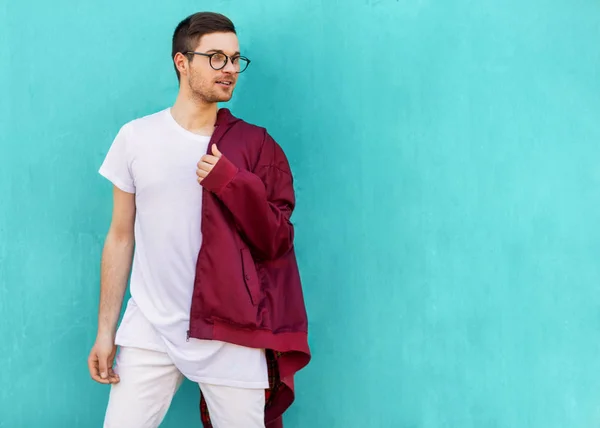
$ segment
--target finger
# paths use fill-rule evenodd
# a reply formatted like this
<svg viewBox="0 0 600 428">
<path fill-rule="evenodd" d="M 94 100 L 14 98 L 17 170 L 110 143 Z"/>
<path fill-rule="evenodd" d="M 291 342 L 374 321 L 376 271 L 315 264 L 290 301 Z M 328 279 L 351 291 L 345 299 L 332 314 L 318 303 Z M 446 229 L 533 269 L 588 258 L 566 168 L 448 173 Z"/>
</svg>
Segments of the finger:
<svg viewBox="0 0 600 428">
<path fill-rule="evenodd" d="M 214 165 L 209 164 L 204 162 L 200 162 L 198 165 L 198 168 L 205 171 L 210 172 L 214 166 Z"/>
<path fill-rule="evenodd" d="M 213 155 L 219 158 L 223 155 L 222 154 L 217 147 L 217 145 L 213 143 L 212 150 Z"/>
<path fill-rule="evenodd" d="M 93 377 L 97 370 L 97 366 L 96 366 L 94 354 L 90 353 L 90 354 L 88 357 L 87 364 L 88 362 L 88 369 L 91 376 Z"/>
<path fill-rule="evenodd" d="M 205 155 L 200 159 L 202 160 L 199 162 L 203 162 L 212 165 L 216 164 L 218 162 L 219 158 L 216 157 L 211 155 Z"/>
<path fill-rule="evenodd" d="M 99 383 L 106 384 L 108 383 L 108 381 L 100 377 L 98 363 L 98 358 L 96 354 L 95 353 L 90 355 L 88 359 L 88 366 L 90 374 L 93 380 Z"/>
<path fill-rule="evenodd" d="M 199 169 L 199 170 L 196 171 L 197 176 L 200 178 L 205 178 L 209 173 L 209 171 L 207 171 Z"/>
<path fill-rule="evenodd" d="M 115 373 L 113 369 L 111 367 L 108 371 L 109 375 L 108 378 L 110 383 L 113 384 L 119 383 L 120 379 L 119 375 Z"/>
<path fill-rule="evenodd" d="M 204 162 L 213 165 L 217 163 L 219 159 L 220 158 L 213 156 L 209 155 L 205 155 L 201 157 L 201 162 Z"/>
<path fill-rule="evenodd" d="M 109 366 L 108 361 L 109 357 L 107 356 L 99 356 L 99 365 L 100 377 L 105 380 L 109 379 L 108 378 L 108 372 Z"/>
<path fill-rule="evenodd" d="M 108 361 L 109 368 L 108 369 L 108 375 L 110 383 L 114 384 L 118 383 L 120 380 L 119 374 L 118 376 L 113 369 L 114 362 L 116 355 L 117 351 L 117 347 L 118 346 L 114 345 Z"/>
</svg>

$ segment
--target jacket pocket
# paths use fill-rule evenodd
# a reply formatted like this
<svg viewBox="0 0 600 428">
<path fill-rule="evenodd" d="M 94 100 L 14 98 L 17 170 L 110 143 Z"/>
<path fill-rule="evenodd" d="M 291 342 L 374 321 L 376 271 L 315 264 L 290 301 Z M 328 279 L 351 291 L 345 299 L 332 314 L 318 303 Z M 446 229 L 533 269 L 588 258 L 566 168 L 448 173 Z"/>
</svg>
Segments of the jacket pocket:
<svg viewBox="0 0 600 428">
<path fill-rule="evenodd" d="M 241 249 L 241 254 L 243 271 L 244 281 L 252 302 L 254 306 L 258 305 L 260 298 L 260 287 L 259 280 L 256 268 L 251 254 L 248 249 Z"/>
</svg>

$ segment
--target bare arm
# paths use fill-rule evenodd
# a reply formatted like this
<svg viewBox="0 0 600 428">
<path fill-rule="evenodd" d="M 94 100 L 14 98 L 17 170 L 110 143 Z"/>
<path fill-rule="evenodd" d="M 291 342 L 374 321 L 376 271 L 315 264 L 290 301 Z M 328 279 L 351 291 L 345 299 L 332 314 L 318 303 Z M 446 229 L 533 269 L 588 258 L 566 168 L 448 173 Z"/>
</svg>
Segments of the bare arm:
<svg viewBox="0 0 600 428">
<path fill-rule="evenodd" d="M 103 250 L 101 262 L 101 285 L 98 324 L 98 335 L 114 338 L 120 312 L 122 307 L 124 294 L 127 286 L 127 282 L 131 269 L 134 241 L 135 198 L 133 194 L 124 192 L 114 186 L 112 221 L 106 239 Z"/>
<path fill-rule="evenodd" d="M 114 342 L 119 315 L 122 307 L 124 294 L 127 286 L 127 281 L 131 270 L 134 241 L 135 196 L 114 187 L 113 194 L 113 210 L 111 224 L 105 242 L 101 259 L 100 298 L 98 318 L 98 330 L 96 342 L 88 360 L 91 375 L 93 379 L 102 383 L 111 383 L 118 382 L 118 377 L 112 371 L 112 365 L 116 349 Z"/>
</svg>

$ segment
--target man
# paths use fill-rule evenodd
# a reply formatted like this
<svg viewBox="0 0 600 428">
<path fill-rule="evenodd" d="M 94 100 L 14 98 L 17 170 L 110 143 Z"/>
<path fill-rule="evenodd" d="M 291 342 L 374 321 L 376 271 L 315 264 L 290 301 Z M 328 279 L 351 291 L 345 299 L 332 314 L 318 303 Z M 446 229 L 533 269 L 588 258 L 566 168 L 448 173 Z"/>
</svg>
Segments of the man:
<svg viewBox="0 0 600 428">
<path fill-rule="evenodd" d="M 293 375 L 311 360 L 307 339 L 307 319 L 293 246 L 294 231 L 290 221 L 295 202 L 291 170 L 282 150 L 265 129 L 244 122 L 216 104 L 231 99 L 239 75 L 251 62 L 241 55 L 235 28 L 227 17 L 213 13 L 197 13 L 183 20 L 174 31 L 172 56 L 180 87 L 174 106 L 127 123 L 119 131 L 99 171 L 113 183 L 113 213 L 102 256 L 98 334 L 88 360 L 90 374 L 97 382 L 111 385 L 104 426 L 110 428 L 155 428 L 161 423 L 184 376 L 200 385 L 202 420 L 204 427 L 245 428 L 281 426 L 281 415 L 294 399 Z M 131 296 L 118 329 L 117 325 L 129 274 Z"/>
</svg>

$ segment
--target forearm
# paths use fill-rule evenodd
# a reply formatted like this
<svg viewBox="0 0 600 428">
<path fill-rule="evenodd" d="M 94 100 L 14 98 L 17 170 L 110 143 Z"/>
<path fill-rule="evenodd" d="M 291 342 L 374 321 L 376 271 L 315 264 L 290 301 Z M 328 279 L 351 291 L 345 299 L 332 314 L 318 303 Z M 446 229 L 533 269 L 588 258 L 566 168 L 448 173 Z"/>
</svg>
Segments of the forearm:
<svg viewBox="0 0 600 428">
<path fill-rule="evenodd" d="M 286 253 L 292 247 L 294 236 L 294 229 L 289 220 L 291 209 L 289 200 L 285 197 L 271 202 L 268 198 L 266 190 L 261 180 L 253 174 L 246 171 L 239 171 L 235 178 L 217 195 L 232 214 L 241 234 L 260 256 L 265 259 L 276 259 Z"/>
<path fill-rule="evenodd" d="M 257 168 L 257 174 L 248 171 L 239 169 L 223 155 L 210 174 L 201 182 L 204 187 L 215 194 L 228 209 L 232 213 L 239 231 L 258 256 L 265 259 L 275 259 L 286 253 L 293 246 L 294 230 L 289 220 L 294 206 L 294 197 L 293 180 L 290 172 L 279 167 L 267 165 Z"/>
<path fill-rule="evenodd" d="M 262 145 L 258 151 L 258 158 L 251 170 L 240 168 L 218 150 L 215 144 L 212 148 L 213 156 L 204 155 L 198 165 L 197 175 L 202 186 L 216 196 L 224 204 L 234 217 L 237 229 L 257 257 L 268 260 L 274 260 L 286 254 L 293 247 L 294 229 L 290 220 L 295 204 L 295 195 L 291 170 L 287 159 L 282 149 L 265 130 Z"/>
<path fill-rule="evenodd" d="M 99 309 L 98 320 L 98 336 L 109 336 L 114 338 L 128 280 L 131 269 L 134 241 L 133 236 L 118 236 L 117 234 L 109 232 L 104 246 L 101 263 L 101 276 L 100 280 L 101 284 Z"/>
</svg>

